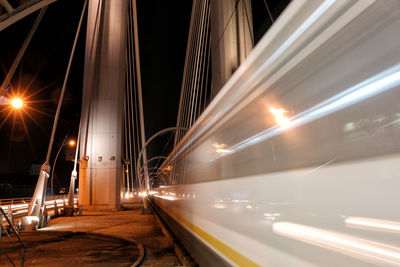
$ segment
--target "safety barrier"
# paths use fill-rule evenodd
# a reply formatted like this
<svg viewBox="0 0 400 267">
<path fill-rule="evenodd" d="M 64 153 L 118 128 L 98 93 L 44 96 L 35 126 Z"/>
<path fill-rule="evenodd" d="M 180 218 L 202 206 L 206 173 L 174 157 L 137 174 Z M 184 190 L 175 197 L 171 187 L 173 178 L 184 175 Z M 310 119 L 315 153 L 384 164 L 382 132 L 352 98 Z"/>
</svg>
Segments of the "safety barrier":
<svg viewBox="0 0 400 267">
<path fill-rule="evenodd" d="M 0 207 L 0 217 L 3 222 L 4 219 L 7 225 L 0 224 L 0 258 L 4 255 L 13 266 L 16 266 L 15 261 L 7 252 L 9 252 L 12 250 L 16 250 L 21 258 L 21 266 L 23 266 L 25 260 L 24 255 L 26 247 L 12 221 L 6 213 L 3 208 Z M 8 238 L 7 243 L 2 241 L 3 236 Z"/>
<path fill-rule="evenodd" d="M 10 221 L 14 226 L 18 224 L 22 217 L 28 215 L 28 209 L 32 198 L 14 198 L 12 199 L 0 199 L 0 208 L 2 208 L 6 215 L 5 215 Z M 45 213 L 49 216 L 55 216 L 59 214 L 64 207 L 68 206 L 68 195 L 57 195 L 53 196 L 47 196 L 45 203 Z M 77 195 L 74 198 L 74 206 L 77 206 L 78 200 Z M 7 223 L 5 218 L 3 218 L 2 221 L 3 227 Z"/>
</svg>

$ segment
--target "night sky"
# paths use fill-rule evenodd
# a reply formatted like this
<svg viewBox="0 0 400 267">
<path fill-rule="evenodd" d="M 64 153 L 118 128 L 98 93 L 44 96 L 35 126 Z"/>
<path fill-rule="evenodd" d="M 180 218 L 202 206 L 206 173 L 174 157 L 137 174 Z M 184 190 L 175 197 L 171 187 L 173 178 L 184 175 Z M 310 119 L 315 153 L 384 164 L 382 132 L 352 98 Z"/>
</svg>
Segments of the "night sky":
<svg viewBox="0 0 400 267">
<path fill-rule="evenodd" d="M 44 162 L 50 137 L 51 129 L 59 95 L 64 77 L 83 1 L 68 1 L 62 0 L 49 6 L 17 70 L 11 83 L 8 95 L 23 95 L 27 103 L 22 112 L 11 112 L 11 117 L 5 118 L 9 110 L 8 106 L 1 106 L 0 120 L 5 123 L 0 130 L 1 149 L 0 160 L 0 173 L 16 172 L 25 173 L 29 171 L 31 164 L 40 164 Z M 78 49 L 71 71 L 61 115 L 60 121 L 55 141 L 55 154 L 63 140 L 65 135 L 76 136 L 79 121 L 82 84 L 82 71 L 83 49 Z M 0 80 L 3 80 L 37 15 L 37 12 L 4 29 L 0 34 Z M 83 48 L 84 40 L 84 31 L 80 39 L 79 47 Z M 13 123 L 15 117 L 15 126 L 13 132 Z M 26 126 L 25 130 L 23 122 Z"/>
<path fill-rule="evenodd" d="M 45 159 L 54 116 L 74 37 L 84 0 L 59 0 L 49 6 L 15 74 L 7 95 L 23 94 L 28 104 L 21 113 L 13 112 L 7 117 L 9 111 L 8 106 L 0 105 L 0 180 L 5 174 L 14 173 L 27 174 L 32 164 L 42 164 Z M 157 0 L 137 0 L 141 66 L 146 137 L 148 138 L 158 131 L 176 125 L 176 121 L 189 25 L 192 1 L 184 0 L 169 1 Z M 84 48 L 86 29 L 85 17 L 67 86 L 67 89 L 50 162 L 52 164 L 56 153 L 66 135 L 73 137 L 77 136 L 80 114 L 83 77 Z M 36 12 L 0 32 L 0 82 L 4 78 L 38 13 Z M 256 43 L 272 23 L 264 6 L 265 0 L 252 0 L 254 34 Z M 73 162 L 66 162 L 62 153 L 54 170 L 59 181 L 56 187 L 67 186 Z M 290 0 L 267 0 L 275 20 Z M 162 138 L 149 147 L 148 158 L 159 155 L 165 142 L 172 139 Z M 33 177 L 31 182 L 36 182 L 37 177 Z"/>
<path fill-rule="evenodd" d="M 54 116 L 81 10 L 84 0 L 59 0 L 49 6 L 12 80 L 8 95 L 23 94 L 28 104 L 21 116 L 14 112 L 7 118 L 9 107 L 4 105 L 0 106 L 0 124 L 5 121 L 4 125 L 0 128 L 0 174 L 13 173 L 28 173 L 32 164 L 42 164 L 45 159 Z M 191 1 L 138 0 L 138 18 L 145 121 L 147 138 L 163 128 L 175 126 L 186 46 L 186 41 L 190 17 Z M 81 102 L 86 24 L 83 24 L 67 87 L 64 104 L 62 108 L 51 159 L 51 164 L 66 135 L 76 137 L 78 130 Z M 0 32 L 0 81 L 3 80 L 38 13 L 38 11 Z M 71 173 L 64 168 L 72 169 L 72 162 L 66 162 L 63 155 L 59 156 L 55 171 L 66 184 Z M 157 144 L 153 149 L 153 153 L 157 154 Z M 24 131 L 23 121 L 27 124 Z"/>
</svg>

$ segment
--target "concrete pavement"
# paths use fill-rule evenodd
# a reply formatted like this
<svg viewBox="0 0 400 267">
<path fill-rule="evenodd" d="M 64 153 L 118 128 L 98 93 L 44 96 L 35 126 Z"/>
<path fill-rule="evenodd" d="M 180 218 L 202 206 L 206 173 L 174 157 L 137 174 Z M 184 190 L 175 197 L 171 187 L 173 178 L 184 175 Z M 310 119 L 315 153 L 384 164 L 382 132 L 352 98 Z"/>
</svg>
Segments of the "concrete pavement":
<svg viewBox="0 0 400 267">
<path fill-rule="evenodd" d="M 83 212 L 83 216 L 67 217 L 59 217 L 51 220 L 48 226 L 35 232 L 22 232 L 22 238 L 27 246 L 25 257 L 25 266 L 142 266 L 181 266 L 174 253 L 173 248 L 163 234 L 154 216 L 141 214 L 141 205 L 137 205 L 134 209 L 130 210 L 111 212 Z M 0 266 L 11 266 L 3 255 L 0 259 Z M 19 266 L 19 263 L 17 252 L 9 253 Z M 4 241 L 3 245 L 7 245 Z"/>
</svg>

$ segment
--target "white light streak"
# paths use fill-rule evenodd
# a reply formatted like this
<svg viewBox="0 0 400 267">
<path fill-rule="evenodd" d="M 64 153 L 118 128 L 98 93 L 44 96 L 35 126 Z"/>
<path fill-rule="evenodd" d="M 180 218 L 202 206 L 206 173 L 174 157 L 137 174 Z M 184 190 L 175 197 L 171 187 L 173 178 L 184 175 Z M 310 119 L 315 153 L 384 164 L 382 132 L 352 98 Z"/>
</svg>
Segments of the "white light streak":
<svg viewBox="0 0 400 267">
<path fill-rule="evenodd" d="M 225 154 L 230 152 L 227 148 L 226 150 L 226 145 L 224 144 L 219 144 L 216 143 L 212 145 L 215 147 L 216 150 L 214 151 L 219 154 Z"/>
<path fill-rule="evenodd" d="M 153 195 L 156 197 L 172 201 L 178 200 L 173 196 L 169 196 L 157 195 Z"/>
<path fill-rule="evenodd" d="M 277 222 L 272 225 L 273 232 L 277 234 L 327 249 L 369 262 L 378 264 L 393 265 L 397 266 L 400 265 L 400 248 L 359 238 L 353 236 L 303 225 L 287 222 Z"/>
<path fill-rule="evenodd" d="M 400 223 L 395 221 L 382 220 L 378 219 L 369 218 L 357 217 L 348 217 L 344 220 L 347 226 L 359 228 L 367 230 L 382 231 L 392 232 L 395 233 L 400 234 Z"/>
<path fill-rule="evenodd" d="M 248 87 L 250 83 L 254 84 L 256 79 L 260 80 L 259 76 L 264 77 L 263 73 L 281 56 L 295 43 L 297 39 L 309 29 L 318 19 L 322 17 L 325 13 L 337 0 L 326 0 L 302 23 L 270 57 L 262 65 L 253 75 L 252 79 L 248 79 L 248 81 L 242 85 L 242 89 Z M 175 161 L 178 156 L 190 146 L 191 146 L 194 141 L 204 134 L 204 131 L 208 130 L 210 125 L 211 125 L 217 121 L 219 121 L 224 112 L 220 111 L 214 118 L 206 122 L 202 129 L 205 129 L 199 131 L 182 146 L 170 159 L 168 164 Z M 210 160 L 213 160 L 228 153 L 223 153 L 221 155 L 217 155 Z M 230 150 L 229 150 L 229 152 L 235 152 Z M 190 136 L 190 130 L 188 134 Z"/>
<path fill-rule="evenodd" d="M 275 126 L 267 129 L 232 146 L 227 149 L 231 152 L 236 152 L 253 145 L 278 135 L 290 128 L 294 128 L 316 120 L 352 105 L 360 102 L 368 98 L 394 88 L 400 85 L 400 64 L 399 64 L 368 79 L 354 86 L 349 88 L 338 94 L 318 104 L 313 107 L 302 112 L 290 119 L 291 123 L 285 126 Z M 224 156 L 224 154 L 217 154 L 209 160 L 214 160 L 220 157 Z"/>
</svg>

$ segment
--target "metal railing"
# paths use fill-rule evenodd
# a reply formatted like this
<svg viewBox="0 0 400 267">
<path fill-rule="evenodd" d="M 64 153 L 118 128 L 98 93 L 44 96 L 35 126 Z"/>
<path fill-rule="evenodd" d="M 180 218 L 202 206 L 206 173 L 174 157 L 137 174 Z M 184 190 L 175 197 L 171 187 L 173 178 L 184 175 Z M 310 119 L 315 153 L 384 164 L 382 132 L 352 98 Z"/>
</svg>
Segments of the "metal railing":
<svg viewBox="0 0 400 267">
<path fill-rule="evenodd" d="M 14 198 L 12 199 L 0 199 L 0 206 L 7 215 L 10 221 L 14 226 L 18 224 L 22 217 L 28 215 L 28 209 L 32 198 Z M 60 214 L 60 210 L 67 206 L 69 201 L 68 198 L 68 194 L 64 195 L 59 195 L 47 197 L 45 203 L 45 208 L 47 215 L 52 216 Z M 78 200 L 77 196 L 74 196 L 74 206 L 77 206 Z M 7 223 L 5 218 L 3 218 L 2 223 L 3 225 Z"/>
<path fill-rule="evenodd" d="M 0 224 L 0 258 L 4 255 L 13 266 L 16 266 L 14 261 L 7 252 L 13 249 L 17 251 L 21 258 L 21 266 L 23 267 L 24 266 L 24 262 L 25 260 L 24 255 L 26 247 L 17 230 L 14 226 L 12 221 L 8 216 L 4 210 L 4 209 L 0 207 L 0 218 L 4 219 L 6 221 L 7 225 L 3 228 L 3 224 L 4 223 Z M 8 238 L 8 242 L 6 242 L 10 245 L 6 247 L 2 244 L 4 244 L 3 239 L 2 241 L 3 236 Z M 13 234 L 17 238 L 11 238 Z"/>
</svg>

